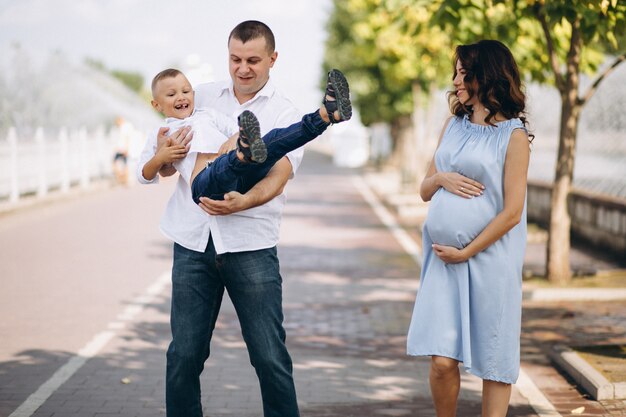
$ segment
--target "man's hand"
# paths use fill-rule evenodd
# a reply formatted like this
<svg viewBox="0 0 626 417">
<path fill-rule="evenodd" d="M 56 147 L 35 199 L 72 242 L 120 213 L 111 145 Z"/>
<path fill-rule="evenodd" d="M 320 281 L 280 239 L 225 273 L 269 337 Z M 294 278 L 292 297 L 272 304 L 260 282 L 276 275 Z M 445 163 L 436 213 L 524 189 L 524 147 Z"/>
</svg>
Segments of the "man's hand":
<svg viewBox="0 0 626 417">
<path fill-rule="evenodd" d="M 222 144 L 218 151 L 219 156 L 220 155 L 225 154 L 231 151 L 236 149 L 237 145 L 238 134 L 235 134 Z"/>
<path fill-rule="evenodd" d="M 167 127 L 162 127 L 158 130 L 157 141 L 157 152 L 163 146 L 167 143 L 171 146 L 172 145 L 180 145 L 187 146 L 191 141 L 193 137 L 193 132 L 189 126 L 185 126 L 177 130 L 172 134 L 168 136 L 167 133 L 171 130 Z"/>
<path fill-rule="evenodd" d="M 247 209 L 249 203 L 246 195 L 235 191 L 232 191 L 224 195 L 224 200 L 213 200 L 206 197 L 200 197 L 200 202 L 199 206 L 207 213 L 213 215 L 227 215 Z"/>
<path fill-rule="evenodd" d="M 225 194 L 223 201 L 213 200 L 203 197 L 200 198 L 200 207 L 206 212 L 212 215 L 227 215 L 264 204 L 281 194 L 287 182 L 292 171 L 292 166 L 287 157 L 284 157 L 278 161 L 266 176 L 250 190 L 244 194 L 234 191 Z"/>
</svg>

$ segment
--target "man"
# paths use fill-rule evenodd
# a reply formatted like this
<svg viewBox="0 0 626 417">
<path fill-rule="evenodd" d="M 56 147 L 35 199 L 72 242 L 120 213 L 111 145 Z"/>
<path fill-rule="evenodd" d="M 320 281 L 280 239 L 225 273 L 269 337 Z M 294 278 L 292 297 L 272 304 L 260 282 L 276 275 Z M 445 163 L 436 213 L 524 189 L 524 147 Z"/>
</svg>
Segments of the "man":
<svg viewBox="0 0 626 417">
<path fill-rule="evenodd" d="M 180 178 L 161 222 L 161 231 L 175 242 L 172 275 L 172 297 L 171 326 L 173 338 L 167 353 L 166 405 L 168 417 L 201 417 L 200 375 L 210 352 L 210 342 L 225 288 L 236 309 L 251 361 L 260 382 L 265 417 L 294 417 L 299 415 L 292 373 L 292 362 L 285 345 L 282 305 L 282 285 L 276 249 L 279 233 L 279 224 L 285 200 L 281 190 L 300 164 L 303 150 L 299 148 L 280 160 L 262 181 L 245 194 L 233 192 L 227 194 L 224 201 L 203 200 L 201 205 L 204 210 L 218 216 L 207 216 L 192 200 L 189 186 Z M 195 98 L 197 108 L 212 107 L 235 117 L 245 110 L 250 110 L 258 117 L 263 134 L 276 127 L 285 127 L 299 120 L 301 116 L 292 104 L 276 91 L 269 78 L 269 73 L 277 58 L 273 33 L 265 24 L 257 21 L 247 21 L 235 26 L 228 39 L 230 82 L 203 84 L 196 88 Z M 163 133 L 159 138 L 159 143 L 179 143 L 188 132 L 183 130 L 166 139 Z M 138 172 L 140 182 L 149 182 Z M 162 173 L 173 173 L 165 167 Z"/>
</svg>

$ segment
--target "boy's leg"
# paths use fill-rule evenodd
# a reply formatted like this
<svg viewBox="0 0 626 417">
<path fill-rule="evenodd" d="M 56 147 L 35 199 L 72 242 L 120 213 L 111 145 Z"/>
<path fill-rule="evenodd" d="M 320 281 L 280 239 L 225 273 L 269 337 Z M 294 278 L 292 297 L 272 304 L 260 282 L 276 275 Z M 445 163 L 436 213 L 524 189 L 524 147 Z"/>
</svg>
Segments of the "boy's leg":
<svg viewBox="0 0 626 417">
<path fill-rule="evenodd" d="M 331 70 L 329 74 L 322 109 L 304 116 L 301 121 L 286 128 L 274 129 L 261 138 L 258 118 L 251 112 L 246 110 L 239 116 L 240 136 L 238 143 L 238 150 L 243 156 L 243 160 L 239 159 L 236 152 L 231 152 L 218 158 L 195 178 L 192 184 L 193 199 L 198 204 L 200 196 L 221 199 L 223 194 L 230 191 L 246 192 L 267 175 L 275 163 L 288 153 L 302 146 L 322 134 L 331 123 L 339 123 L 350 119 L 352 114 L 348 82 L 339 70 Z"/>
<path fill-rule="evenodd" d="M 211 162 L 207 164 L 206 168 L 199 172 L 193 180 L 191 186 L 193 201 L 199 204 L 199 197 L 208 197 L 212 199 L 223 199 L 223 194 L 232 191 L 237 190 L 239 178 L 241 174 L 231 168 L 233 161 L 238 160 L 235 151 L 230 151 L 228 154 L 221 155 Z"/>
<path fill-rule="evenodd" d="M 236 151 L 232 151 L 227 154 L 219 156 L 195 177 L 192 183 L 192 193 L 194 201 L 199 204 L 199 197 L 208 197 L 214 199 L 222 199 L 223 194 L 232 191 L 245 192 L 267 175 L 275 163 L 288 153 L 302 146 L 318 136 L 325 131 L 329 124 L 321 118 L 319 111 L 304 116 L 302 120 L 286 128 L 272 130 L 261 139 L 259 129 L 247 129 L 251 126 L 258 126 L 258 122 L 253 113 L 246 111 L 239 116 L 239 123 L 242 128 L 241 135 L 247 137 L 247 141 L 253 145 L 261 140 L 266 150 L 266 157 L 264 163 L 257 163 L 239 160 Z"/>
<path fill-rule="evenodd" d="M 327 83 L 322 106 L 318 111 L 305 115 L 301 121 L 283 129 L 275 129 L 269 132 L 262 138 L 267 150 L 267 158 L 265 162 L 242 174 L 237 191 L 245 193 L 266 176 L 276 162 L 293 150 L 303 146 L 323 133 L 330 124 L 343 122 L 349 120 L 352 115 L 352 107 L 349 94 L 349 84 L 341 71 L 334 69 L 328 72 Z M 251 117 L 242 113 L 241 117 Z"/>
</svg>

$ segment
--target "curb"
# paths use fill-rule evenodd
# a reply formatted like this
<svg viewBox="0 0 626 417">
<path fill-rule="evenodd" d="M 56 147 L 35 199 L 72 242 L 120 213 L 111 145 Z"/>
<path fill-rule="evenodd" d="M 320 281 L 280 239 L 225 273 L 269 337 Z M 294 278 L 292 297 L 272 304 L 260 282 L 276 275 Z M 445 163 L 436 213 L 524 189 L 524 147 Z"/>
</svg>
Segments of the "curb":
<svg viewBox="0 0 626 417">
<path fill-rule="evenodd" d="M 552 289 L 523 289 L 523 300 L 540 301 L 609 301 L 622 300 L 626 299 L 626 289 L 622 288 L 556 288 Z"/>
<path fill-rule="evenodd" d="M 609 381 L 599 372 L 583 359 L 574 351 L 568 347 L 563 345 L 555 345 L 548 353 L 549 357 L 563 370 L 570 376 L 592 396 L 597 401 L 603 400 L 622 399 L 626 399 L 626 383 L 622 382 L 618 383 L 613 383 Z"/>
</svg>

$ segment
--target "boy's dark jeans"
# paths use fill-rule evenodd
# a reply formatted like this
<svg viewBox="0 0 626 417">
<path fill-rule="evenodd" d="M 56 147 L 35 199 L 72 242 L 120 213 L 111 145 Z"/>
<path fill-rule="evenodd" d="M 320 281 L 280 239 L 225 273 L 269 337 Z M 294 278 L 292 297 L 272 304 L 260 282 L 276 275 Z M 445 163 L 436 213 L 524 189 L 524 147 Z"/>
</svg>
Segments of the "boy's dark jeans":
<svg viewBox="0 0 626 417">
<path fill-rule="evenodd" d="M 243 194 L 249 190 L 257 183 L 264 178 L 274 165 L 278 161 L 288 153 L 304 145 L 324 132 L 329 124 L 324 121 L 316 110 L 316 112 L 305 115 L 300 122 L 295 123 L 288 127 L 270 130 L 263 138 L 268 152 L 266 161 L 262 163 L 247 163 L 239 161 L 234 150 L 215 159 L 212 164 L 198 174 L 192 183 L 192 194 L 195 202 L 200 203 L 199 198 L 204 196 L 213 199 L 223 200 L 223 194 L 232 191 L 237 191 Z"/>
</svg>

